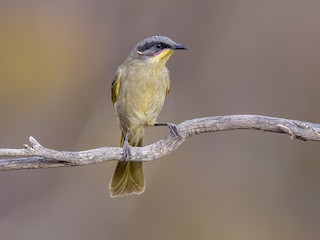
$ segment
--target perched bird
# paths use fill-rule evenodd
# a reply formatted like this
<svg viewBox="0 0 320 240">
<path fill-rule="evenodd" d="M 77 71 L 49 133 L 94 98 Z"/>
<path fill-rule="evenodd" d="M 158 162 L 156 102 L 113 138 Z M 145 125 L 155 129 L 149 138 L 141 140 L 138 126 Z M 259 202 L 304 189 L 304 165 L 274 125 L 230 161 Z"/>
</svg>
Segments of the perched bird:
<svg viewBox="0 0 320 240">
<path fill-rule="evenodd" d="M 164 36 L 152 36 L 138 43 L 134 48 L 127 58 L 117 69 L 112 85 L 112 101 L 120 128 L 122 132 L 121 145 L 124 150 L 124 161 L 118 162 L 113 176 L 109 184 L 110 196 L 115 197 L 132 194 L 141 194 L 145 189 L 145 180 L 143 170 L 142 162 L 132 162 L 128 161 L 130 152 L 129 145 L 134 146 L 142 146 L 142 140 L 145 129 L 149 126 L 161 126 L 165 125 L 169 127 L 173 133 L 178 134 L 177 130 L 174 124 L 166 123 L 157 123 L 156 120 L 163 106 L 165 99 L 169 92 L 170 88 L 170 83 L 169 72 L 165 64 L 173 53 L 177 50 L 188 50 L 184 45 L 178 44 L 169 38 Z"/>
</svg>

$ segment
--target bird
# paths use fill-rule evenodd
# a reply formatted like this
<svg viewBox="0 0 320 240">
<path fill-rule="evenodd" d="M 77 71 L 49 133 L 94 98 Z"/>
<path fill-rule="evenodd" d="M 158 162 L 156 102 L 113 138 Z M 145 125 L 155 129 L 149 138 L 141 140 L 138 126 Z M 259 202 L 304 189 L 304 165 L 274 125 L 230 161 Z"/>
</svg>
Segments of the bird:
<svg viewBox="0 0 320 240">
<path fill-rule="evenodd" d="M 126 59 L 117 69 L 112 82 L 111 93 L 113 105 L 119 126 L 122 132 L 121 143 L 124 152 L 123 161 L 118 161 L 116 168 L 109 184 L 110 197 L 117 197 L 134 194 L 142 194 L 145 190 L 146 183 L 144 175 L 142 162 L 133 161 L 129 161 L 130 155 L 130 146 L 135 147 L 141 147 L 144 133 L 147 127 L 152 126 L 168 126 L 174 134 L 180 137 L 176 125 L 169 123 L 158 123 L 156 120 L 161 111 L 167 96 L 170 90 L 170 82 L 169 71 L 165 64 L 176 50 L 187 50 L 186 46 L 182 44 L 178 44 L 168 37 L 164 36 L 153 36 L 143 40 L 136 45 Z"/>
</svg>

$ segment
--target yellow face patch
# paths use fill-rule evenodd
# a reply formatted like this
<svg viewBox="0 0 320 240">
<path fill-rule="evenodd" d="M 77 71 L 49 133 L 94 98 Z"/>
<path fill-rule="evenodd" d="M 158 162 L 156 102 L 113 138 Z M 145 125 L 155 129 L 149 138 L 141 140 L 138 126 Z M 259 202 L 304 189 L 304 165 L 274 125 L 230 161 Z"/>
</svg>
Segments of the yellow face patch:
<svg viewBox="0 0 320 240">
<path fill-rule="evenodd" d="M 167 62 L 167 61 L 174 52 L 174 50 L 169 49 L 165 49 L 163 50 L 152 58 L 152 61 L 156 61 Z"/>
</svg>

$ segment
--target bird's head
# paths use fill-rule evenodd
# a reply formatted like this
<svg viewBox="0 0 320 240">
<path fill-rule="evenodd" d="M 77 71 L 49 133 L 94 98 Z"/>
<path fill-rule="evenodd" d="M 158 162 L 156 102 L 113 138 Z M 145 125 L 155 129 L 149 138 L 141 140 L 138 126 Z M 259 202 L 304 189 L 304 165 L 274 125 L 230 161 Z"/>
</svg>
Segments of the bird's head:
<svg viewBox="0 0 320 240">
<path fill-rule="evenodd" d="M 132 53 L 135 57 L 144 61 L 156 62 L 157 63 L 161 62 L 165 64 L 172 54 L 177 50 L 187 50 L 187 47 L 181 44 L 179 44 L 175 42 L 169 38 L 164 36 L 153 36 L 143 40 L 137 44 Z"/>
</svg>

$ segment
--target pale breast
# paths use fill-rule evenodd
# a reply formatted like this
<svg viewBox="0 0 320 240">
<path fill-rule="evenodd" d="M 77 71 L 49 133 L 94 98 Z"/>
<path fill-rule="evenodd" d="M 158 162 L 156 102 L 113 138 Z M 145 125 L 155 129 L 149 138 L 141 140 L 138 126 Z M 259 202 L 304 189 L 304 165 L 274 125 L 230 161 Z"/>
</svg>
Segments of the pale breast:
<svg viewBox="0 0 320 240">
<path fill-rule="evenodd" d="M 167 86 L 169 82 L 169 73 L 166 67 L 162 67 L 162 69 L 158 69 L 138 68 L 140 69 L 134 68 L 130 69 L 125 80 L 121 84 L 120 91 L 115 107 L 120 126 L 125 130 L 154 124 L 163 106 L 165 99 Z"/>
</svg>

